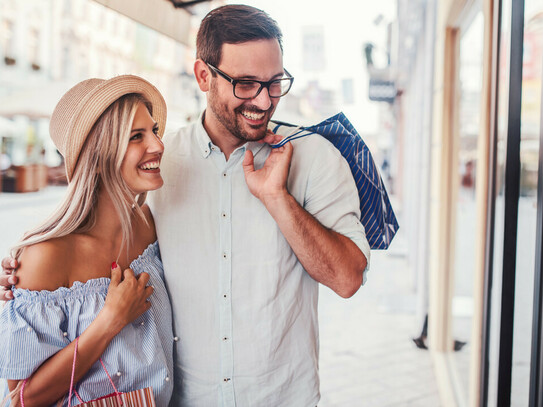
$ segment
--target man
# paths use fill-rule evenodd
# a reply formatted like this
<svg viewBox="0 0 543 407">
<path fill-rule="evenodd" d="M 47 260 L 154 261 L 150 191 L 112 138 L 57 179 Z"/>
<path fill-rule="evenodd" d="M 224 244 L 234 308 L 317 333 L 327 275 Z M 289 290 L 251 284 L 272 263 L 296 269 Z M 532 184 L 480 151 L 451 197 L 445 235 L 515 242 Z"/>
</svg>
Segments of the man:
<svg viewBox="0 0 543 407">
<path fill-rule="evenodd" d="M 193 71 L 200 88 L 207 95 L 207 108 L 197 123 L 165 138 L 165 153 L 161 167 L 165 183 L 162 189 L 150 195 L 150 203 L 155 220 L 167 284 L 171 298 L 177 338 L 174 406 L 316 406 L 319 400 L 317 299 L 319 281 L 343 297 L 351 297 L 362 284 L 369 254 L 369 247 L 360 221 L 358 194 L 348 166 L 336 149 L 320 136 L 309 136 L 274 150 L 268 145 L 281 139 L 267 131 L 269 122 L 281 97 L 289 91 L 293 79 L 283 67 L 281 33 L 275 21 L 262 11 L 243 5 L 228 5 L 213 10 L 203 19 L 197 38 L 197 58 Z"/>
</svg>

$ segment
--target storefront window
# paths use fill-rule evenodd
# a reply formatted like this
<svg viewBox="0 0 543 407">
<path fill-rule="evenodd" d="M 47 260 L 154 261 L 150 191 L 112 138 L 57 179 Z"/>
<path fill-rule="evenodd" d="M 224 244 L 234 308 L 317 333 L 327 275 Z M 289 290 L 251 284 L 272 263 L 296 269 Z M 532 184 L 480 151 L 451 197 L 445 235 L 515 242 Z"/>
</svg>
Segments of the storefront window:
<svg viewBox="0 0 543 407">
<path fill-rule="evenodd" d="M 522 86 L 520 165 L 520 189 L 517 236 L 517 246 L 514 327 L 511 406 L 528 406 L 531 351 L 534 279 L 536 248 L 537 195 L 541 102 L 541 88 L 543 53 L 543 0 L 525 0 L 523 65 Z"/>
<path fill-rule="evenodd" d="M 459 76 L 459 121 L 457 175 L 456 223 L 455 256 L 455 287 L 452 307 L 453 321 L 454 351 L 453 355 L 465 402 L 469 393 L 470 364 L 470 346 L 474 305 L 474 278 L 475 274 L 477 209 L 475 192 L 476 188 L 477 145 L 481 122 L 482 80 L 483 71 L 484 17 L 482 11 L 473 10 L 476 14 L 461 27 Z"/>
<path fill-rule="evenodd" d="M 493 204 L 494 210 L 492 223 L 493 233 L 491 266 L 492 270 L 489 311 L 490 322 L 488 350 L 488 386 L 487 393 L 489 407 L 497 405 L 498 380 L 501 297 L 503 262 L 504 228 L 504 197 L 506 145 L 508 121 L 508 105 L 509 89 L 510 63 L 511 19 L 511 11 L 512 5 L 511 0 L 503 0 L 501 7 L 501 25 L 499 29 L 500 33 L 497 87 L 498 98 L 497 102 L 495 150 L 493 175 L 494 179 L 494 189 Z"/>
</svg>

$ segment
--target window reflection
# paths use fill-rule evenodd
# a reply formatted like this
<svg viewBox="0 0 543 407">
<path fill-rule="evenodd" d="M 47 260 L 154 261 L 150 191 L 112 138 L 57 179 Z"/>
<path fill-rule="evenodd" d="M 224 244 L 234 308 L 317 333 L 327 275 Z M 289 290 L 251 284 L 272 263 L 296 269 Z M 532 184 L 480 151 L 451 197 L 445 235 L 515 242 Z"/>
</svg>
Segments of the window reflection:
<svg viewBox="0 0 543 407">
<path fill-rule="evenodd" d="M 455 263 L 455 285 L 453 301 L 453 333 L 455 344 L 454 360 L 457 368 L 463 395 L 466 402 L 469 393 L 471 336 L 474 305 L 473 297 L 475 269 L 476 227 L 476 214 L 477 210 L 475 190 L 476 186 L 477 146 L 481 121 L 482 82 L 483 68 L 484 18 L 482 11 L 479 11 L 468 26 L 461 31 L 459 77 L 460 81 L 458 151 L 458 164 L 456 216 Z"/>
</svg>

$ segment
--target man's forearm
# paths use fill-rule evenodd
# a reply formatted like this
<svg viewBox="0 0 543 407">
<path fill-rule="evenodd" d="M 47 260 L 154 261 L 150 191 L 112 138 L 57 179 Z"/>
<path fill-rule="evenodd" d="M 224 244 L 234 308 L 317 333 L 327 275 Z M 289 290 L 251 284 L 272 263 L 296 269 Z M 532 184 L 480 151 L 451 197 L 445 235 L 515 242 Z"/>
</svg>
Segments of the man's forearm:
<svg viewBox="0 0 543 407">
<path fill-rule="evenodd" d="M 269 212 L 275 220 L 286 239 L 306 271 L 310 274 L 312 278 L 334 290 L 337 294 L 345 298 L 352 296 L 362 284 L 364 271 L 367 263 L 367 259 L 355 243 L 348 238 L 332 230 L 326 228 L 322 225 L 310 214 L 286 191 L 278 196 L 270 197 L 263 201 Z"/>
</svg>

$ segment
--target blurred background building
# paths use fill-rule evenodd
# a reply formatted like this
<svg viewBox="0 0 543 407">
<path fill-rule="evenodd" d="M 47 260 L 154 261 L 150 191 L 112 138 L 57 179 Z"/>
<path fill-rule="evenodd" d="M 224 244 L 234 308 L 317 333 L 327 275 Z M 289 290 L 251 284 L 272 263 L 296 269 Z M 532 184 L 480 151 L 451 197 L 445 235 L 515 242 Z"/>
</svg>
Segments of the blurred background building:
<svg viewBox="0 0 543 407">
<path fill-rule="evenodd" d="M 55 170 L 61 163 L 61 159 L 48 135 L 49 118 L 55 105 L 63 94 L 76 83 L 90 77 L 108 78 L 121 73 L 131 73 L 145 77 L 161 90 L 167 101 L 169 109 L 168 125 L 176 128 L 201 110 L 202 97 L 192 77 L 192 65 L 194 50 L 191 45 L 194 32 L 193 15 L 182 9 L 176 10 L 171 3 L 164 2 L 162 11 L 175 16 L 173 23 L 186 29 L 169 32 L 164 30 L 165 18 L 156 23 L 167 34 L 157 31 L 95 1 L 87 0 L 33 0 L 27 1 L 1 0 L 0 5 L 0 149 L 2 155 L 2 190 L 23 192 L 42 188 L 49 182 L 62 182 L 62 170 Z M 130 4 L 130 8 L 137 10 L 137 4 Z M 151 7 L 152 12 L 162 9 Z M 196 16 L 196 28 L 199 20 Z"/>
</svg>

